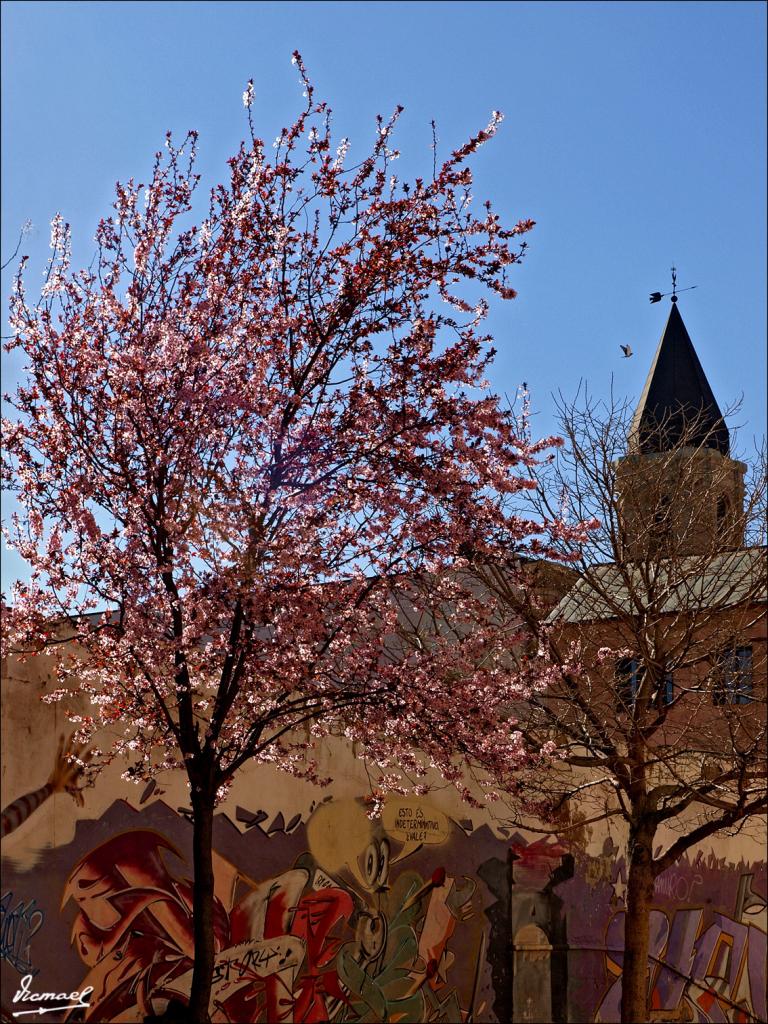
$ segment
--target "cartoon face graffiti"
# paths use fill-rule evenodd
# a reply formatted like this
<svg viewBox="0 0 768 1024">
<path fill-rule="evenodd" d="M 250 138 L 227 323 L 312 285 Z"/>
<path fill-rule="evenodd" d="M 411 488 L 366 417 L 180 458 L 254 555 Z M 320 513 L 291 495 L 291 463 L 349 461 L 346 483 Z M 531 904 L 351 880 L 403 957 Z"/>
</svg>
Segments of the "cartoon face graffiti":
<svg viewBox="0 0 768 1024">
<path fill-rule="evenodd" d="M 380 821 L 370 820 L 362 803 L 354 799 L 323 803 L 316 809 L 307 826 L 307 837 L 310 853 L 319 867 L 330 875 L 341 877 L 357 891 L 368 894 L 386 891 L 389 875 L 392 844 Z"/>
<path fill-rule="evenodd" d="M 388 839 L 384 837 L 374 837 L 363 852 L 357 859 L 359 873 L 363 886 L 370 892 L 382 892 L 386 890 L 389 873 L 390 853 L 390 844 Z"/>
</svg>

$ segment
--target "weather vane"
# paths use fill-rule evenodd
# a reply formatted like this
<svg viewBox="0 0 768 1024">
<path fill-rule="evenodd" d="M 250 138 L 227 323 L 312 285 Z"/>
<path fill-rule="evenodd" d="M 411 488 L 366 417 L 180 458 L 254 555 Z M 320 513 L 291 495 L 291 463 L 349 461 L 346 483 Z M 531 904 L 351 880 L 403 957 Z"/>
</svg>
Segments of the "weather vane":
<svg viewBox="0 0 768 1024">
<path fill-rule="evenodd" d="M 671 294 L 671 302 L 676 304 L 678 295 L 677 282 L 677 274 L 676 267 L 673 265 L 671 269 L 672 281 L 672 289 L 671 293 L 666 293 L 654 292 L 650 294 L 650 302 L 653 303 L 659 302 L 664 297 Z M 680 290 L 679 291 L 693 290 L 698 286 L 694 285 Z"/>
</svg>

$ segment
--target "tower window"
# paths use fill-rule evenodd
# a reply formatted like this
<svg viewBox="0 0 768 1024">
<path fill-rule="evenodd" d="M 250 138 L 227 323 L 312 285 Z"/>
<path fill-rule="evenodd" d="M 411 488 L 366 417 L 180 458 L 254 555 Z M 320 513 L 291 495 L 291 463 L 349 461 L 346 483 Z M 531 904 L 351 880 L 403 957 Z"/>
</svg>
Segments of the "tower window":
<svg viewBox="0 0 768 1024">
<path fill-rule="evenodd" d="M 734 704 L 746 704 L 752 701 L 752 646 L 740 646 L 721 652 L 718 658 L 713 693 L 713 704 L 720 706 Z"/>
<path fill-rule="evenodd" d="M 657 542 L 665 540 L 669 536 L 670 526 L 670 520 L 671 502 L 668 495 L 661 495 L 653 511 L 651 527 L 651 531 L 653 536 Z"/>
<path fill-rule="evenodd" d="M 720 495 L 717 500 L 716 514 L 717 516 L 717 532 L 718 538 L 723 538 L 729 529 L 731 517 L 730 512 L 730 503 L 728 499 L 725 495 Z"/>
</svg>

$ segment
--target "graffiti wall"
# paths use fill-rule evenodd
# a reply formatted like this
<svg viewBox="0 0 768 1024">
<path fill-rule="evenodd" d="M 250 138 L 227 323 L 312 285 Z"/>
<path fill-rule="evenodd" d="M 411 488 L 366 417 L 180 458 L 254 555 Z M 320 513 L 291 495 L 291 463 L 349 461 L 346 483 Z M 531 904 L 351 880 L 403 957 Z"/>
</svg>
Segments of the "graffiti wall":
<svg viewBox="0 0 768 1024">
<path fill-rule="evenodd" d="M 699 851 L 692 858 L 686 857 L 655 881 L 655 908 L 651 913 L 651 939 L 648 964 L 652 1021 L 735 1022 L 766 1021 L 766 930 L 768 926 L 765 862 L 735 864 Z M 624 858 L 615 859 L 616 849 L 607 839 L 602 857 L 581 860 L 565 898 L 572 911 L 569 918 L 570 972 L 570 1001 L 580 1012 L 572 1019 L 611 1022 L 619 1020 L 625 911 L 626 869 Z M 578 968 L 579 959 L 592 956 L 604 965 L 605 973 L 599 989 L 584 980 L 595 976 Z M 599 919 L 574 912 L 577 906 L 594 907 Z M 587 947 L 598 938 L 599 950 L 593 955 Z"/>
<path fill-rule="evenodd" d="M 304 817 L 238 806 L 216 816 L 216 962 L 212 1005 L 214 1022 L 317 1024 L 321 1022 L 429 1022 L 435 1024 L 523 1021 L 617 1021 L 620 998 L 626 867 L 610 837 L 594 857 L 558 838 L 536 839 L 449 817 L 433 804 L 404 798 L 388 802 L 380 820 L 371 820 L 359 800 L 328 798 Z M 139 810 L 118 799 L 97 819 L 79 821 L 72 841 L 42 851 L 32 870 L 8 862 L 4 865 L 1 901 L 3 1013 L 21 1022 L 38 1013 L 37 1004 L 13 997 L 20 992 L 89 995 L 45 1020 L 139 1022 L 189 993 L 193 965 L 191 859 L 191 828 L 185 816 L 157 798 Z M 766 864 L 734 863 L 701 853 L 658 878 L 649 965 L 654 1020 L 711 1021 L 766 1021 Z"/>
</svg>

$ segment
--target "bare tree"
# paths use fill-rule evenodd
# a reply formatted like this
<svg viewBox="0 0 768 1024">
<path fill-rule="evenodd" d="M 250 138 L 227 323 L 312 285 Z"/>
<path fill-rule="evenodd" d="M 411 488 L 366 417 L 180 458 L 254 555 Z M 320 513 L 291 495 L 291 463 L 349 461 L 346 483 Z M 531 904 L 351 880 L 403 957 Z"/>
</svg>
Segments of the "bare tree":
<svg viewBox="0 0 768 1024">
<path fill-rule="evenodd" d="M 512 653 L 523 675 L 548 659 L 552 670 L 548 688 L 517 710 L 527 743 L 538 750 L 551 738 L 567 753 L 559 764 L 519 781 L 540 799 L 541 810 L 559 815 L 562 828 L 618 817 L 626 824 L 628 877 L 621 1021 L 647 1021 L 649 916 L 656 878 L 690 849 L 716 832 L 739 828 L 766 809 L 765 547 L 765 450 L 749 465 L 731 458 L 724 421 L 695 410 L 640 425 L 626 402 L 598 403 L 584 393 L 569 403 L 560 396 L 558 411 L 566 445 L 546 469 L 539 489 L 529 493 L 531 515 L 548 522 L 567 513 L 577 521 L 594 521 L 588 542 L 577 547 L 570 538 L 555 539 L 553 554 L 570 561 L 579 579 L 553 611 L 513 583 L 503 567 L 485 562 L 476 571 L 525 620 L 532 642 Z"/>
</svg>

